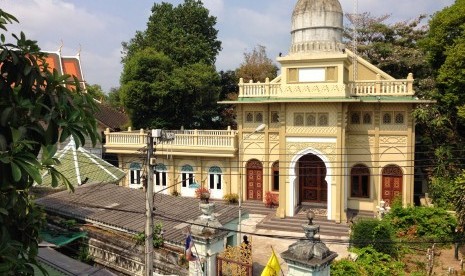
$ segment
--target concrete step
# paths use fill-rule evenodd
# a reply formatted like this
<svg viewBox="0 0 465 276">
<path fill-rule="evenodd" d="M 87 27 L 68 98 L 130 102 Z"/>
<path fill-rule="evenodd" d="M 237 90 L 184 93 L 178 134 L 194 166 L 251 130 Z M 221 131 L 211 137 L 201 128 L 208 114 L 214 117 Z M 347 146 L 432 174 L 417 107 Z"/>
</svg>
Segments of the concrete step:
<svg viewBox="0 0 465 276">
<path fill-rule="evenodd" d="M 283 219 L 275 217 L 272 213 L 256 226 L 258 230 L 259 229 L 263 229 L 281 231 L 285 231 L 301 233 L 303 234 L 302 224 L 308 224 L 308 221 L 305 216 L 299 215 L 292 217 L 287 217 Z M 332 236 L 341 237 L 349 237 L 349 226 L 345 224 L 339 224 L 321 217 L 316 217 L 312 222 L 320 226 L 320 235 Z"/>
<path fill-rule="evenodd" d="M 267 215 L 271 213 L 275 213 L 276 211 L 276 207 L 270 208 L 265 206 L 264 202 L 260 201 L 244 201 L 242 204 L 242 208 L 246 209 L 250 214 L 256 214 Z"/>
</svg>

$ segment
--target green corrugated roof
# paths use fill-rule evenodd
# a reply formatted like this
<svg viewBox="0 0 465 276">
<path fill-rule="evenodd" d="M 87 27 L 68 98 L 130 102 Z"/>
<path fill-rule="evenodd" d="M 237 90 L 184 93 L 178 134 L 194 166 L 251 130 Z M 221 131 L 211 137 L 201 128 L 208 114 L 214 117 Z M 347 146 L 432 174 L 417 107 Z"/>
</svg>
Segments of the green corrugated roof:
<svg viewBox="0 0 465 276">
<path fill-rule="evenodd" d="M 57 157 L 61 164 L 54 167 L 59 171 L 74 185 L 80 185 L 86 183 L 112 183 L 117 182 L 125 176 L 124 171 L 114 166 L 97 156 L 80 147 L 77 150 L 73 139 L 61 150 L 56 153 L 55 157 Z M 43 176 L 42 185 L 51 186 L 51 176 L 46 172 Z"/>
</svg>

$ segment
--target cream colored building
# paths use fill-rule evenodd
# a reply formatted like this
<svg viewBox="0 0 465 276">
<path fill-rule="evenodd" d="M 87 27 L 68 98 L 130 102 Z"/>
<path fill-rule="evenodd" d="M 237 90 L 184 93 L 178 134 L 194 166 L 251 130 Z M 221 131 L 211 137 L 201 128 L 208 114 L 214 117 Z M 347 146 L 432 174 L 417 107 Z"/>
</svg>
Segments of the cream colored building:
<svg viewBox="0 0 465 276">
<path fill-rule="evenodd" d="M 352 211 L 375 212 L 381 200 L 391 202 L 394 197 L 399 197 L 405 205 L 413 203 L 415 124 L 412 112 L 416 105 L 423 102 L 415 97 L 413 89 L 413 77 L 410 73 L 405 79 L 395 79 L 345 48 L 342 42 L 343 14 L 340 3 L 336 0 L 298 0 L 292 16 L 292 39 L 289 54 L 276 58 L 281 66 L 281 73 L 277 78 L 261 83 L 244 83 L 241 79 L 238 100 L 220 103 L 236 105 L 238 130 L 187 130 L 165 131 L 164 136 L 156 141 L 157 166 L 154 175 L 155 192 L 171 193 L 176 190 L 183 196 L 194 196 L 194 182 L 211 189 L 213 197 L 220 198 L 229 193 L 240 193 L 243 200 L 264 200 L 265 193 L 270 192 L 279 196 L 278 217 L 294 216 L 300 206 L 307 205 L 326 209 L 328 219 L 344 222 Z M 145 131 L 106 133 L 106 152 L 118 153 L 120 163 L 129 173 L 123 185 L 137 188 L 145 157 L 139 150 L 144 147 L 146 139 Z M 254 130 L 263 123 L 265 128 L 259 131 Z"/>
</svg>

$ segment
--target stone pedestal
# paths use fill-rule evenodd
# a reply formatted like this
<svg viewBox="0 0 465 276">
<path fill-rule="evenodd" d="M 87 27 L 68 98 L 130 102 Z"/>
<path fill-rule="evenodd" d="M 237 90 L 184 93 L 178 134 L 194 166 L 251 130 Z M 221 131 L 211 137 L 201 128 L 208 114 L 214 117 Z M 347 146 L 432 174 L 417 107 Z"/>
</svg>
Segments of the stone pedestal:
<svg viewBox="0 0 465 276">
<path fill-rule="evenodd" d="M 216 255 L 224 250 L 224 238 L 228 235 L 228 231 L 217 230 L 223 227 L 219 221 L 213 215 L 215 204 L 213 203 L 200 203 L 200 208 L 202 212 L 202 215 L 192 222 L 191 233 L 195 245 L 194 254 L 198 255 L 199 259 L 204 260 L 203 265 L 203 272 L 200 263 L 201 262 L 189 262 L 189 276 L 195 276 L 206 275 L 206 271 L 208 271 L 208 275 L 216 275 Z"/>
<path fill-rule="evenodd" d="M 306 275 L 319 276 L 330 276 L 330 263 L 337 257 L 337 253 L 330 251 L 328 247 L 321 241 L 318 234 L 319 232 L 319 226 L 313 224 L 314 213 L 310 210 L 307 214 L 309 221 L 308 225 L 302 224 L 307 240 L 301 240 L 289 246 L 288 250 L 282 253 L 281 257 L 285 260 L 288 265 L 288 276 L 302 276 Z"/>
</svg>

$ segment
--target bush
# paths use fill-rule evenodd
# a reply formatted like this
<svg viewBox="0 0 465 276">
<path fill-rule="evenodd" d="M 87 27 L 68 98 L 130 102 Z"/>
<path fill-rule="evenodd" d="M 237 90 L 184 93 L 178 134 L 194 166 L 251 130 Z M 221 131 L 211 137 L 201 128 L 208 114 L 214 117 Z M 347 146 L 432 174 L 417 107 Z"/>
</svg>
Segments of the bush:
<svg viewBox="0 0 465 276">
<path fill-rule="evenodd" d="M 352 227 L 352 231 L 350 237 L 350 243 L 356 248 L 363 248 L 368 246 L 372 246 L 376 251 L 387 254 L 392 256 L 396 254 L 396 250 L 394 242 L 394 233 L 393 229 L 389 223 L 375 219 L 362 219 L 354 223 Z"/>
<path fill-rule="evenodd" d="M 234 204 L 238 203 L 239 198 L 238 194 L 232 193 L 228 194 L 227 194 L 223 196 L 223 199 L 227 201 L 229 202 L 227 203 Z"/>
<path fill-rule="evenodd" d="M 420 238 L 427 240 L 449 240 L 454 236 L 457 223 L 454 217 L 444 209 L 436 207 L 411 207 L 404 208 L 399 204 L 393 204 L 392 208 L 389 213 L 385 216 L 384 220 L 393 226 L 398 237 L 405 237 L 409 239 Z"/>
<path fill-rule="evenodd" d="M 361 274 L 359 268 L 359 267 L 356 263 L 356 262 L 346 259 L 341 259 L 343 260 L 336 261 L 332 264 L 330 270 L 331 276 L 340 276 L 355 275 L 359 275 Z"/>
<path fill-rule="evenodd" d="M 393 260 L 390 255 L 380 252 L 371 246 L 369 246 L 364 248 L 353 251 L 358 255 L 356 262 L 359 267 L 359 270 L 362 271 L 362 275 L 405 275 L 404 270 L 404 266 L 405 266 L 402 262 Z"/>
</svg>

